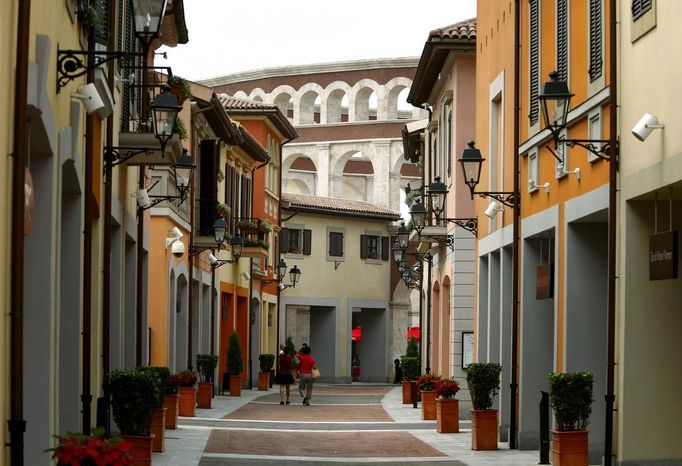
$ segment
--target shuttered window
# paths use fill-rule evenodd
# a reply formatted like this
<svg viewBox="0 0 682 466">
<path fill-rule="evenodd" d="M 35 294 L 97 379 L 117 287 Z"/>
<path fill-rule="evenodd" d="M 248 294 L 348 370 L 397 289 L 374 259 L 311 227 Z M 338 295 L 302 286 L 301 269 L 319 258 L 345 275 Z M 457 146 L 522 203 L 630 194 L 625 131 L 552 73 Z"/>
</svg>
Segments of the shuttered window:
<svg viewBox="0 0 682 466">
<path fill-rule="evenodd" d="M 280 235 L 281 253 L 285 253 L 311 255 L 312 245 L 312 230 L 307 229 L 287 228 L 282 228 Z"/>
<path fill-rule="evenodd" d="M 96 23 L 93 32 L 93 37 L 96 43 L 106 46 L 108 45 L 109 33 L 109 27 L 108 23 L 109 13 L 109 0 L 94 0 L 90 2 L 96 13 L 97 22 Z"/>
<path fill-rule="evenodd" d="M 539 86 L 540 45 L 539 16 L 539 0 L 529 0 L 529 97 L 529 118 L 531 127 L 538 122 L 539 112 L 538 98 Z"/>
<path fill-rule="evenodd" d="M 362 259 L 389 260 L 389 238 L 380 236 L 370 235 L 361 235 L 361 249 L 360 254 Z"/>
<path fill-rule="evenodd" d="M 557 0 L 557 71 L 559 74 L 559 80 L 566 82 L 568 82 L 568 0 Z"/>
<path fill-rule="evenodd" d="M 329 231 L 328 255 L 334 257 L 343 257 L 344 253 L 343 243 L 344 235 L 342 232 Z"/>
<path fill-rule="evenodd" d="M 590 81 L 594 82 L 602 76 L 603 61 L 602 58 L 602 11 L 601 4 L 602 0 L 590 0 L 589 8 L 590 20 L 589 71 Z"/>
<path fill-rule="evenodd" d="M 450 102 L 446 107 L 446 111 L 447 113 L 446 117 L 447 121 L 447 145 L 446 143 L 447 151 L 447 178 L 451 177 L 452 173 L 452 107 Z"/>
<path fill-rule="evenodd" d="M 632 20 L 635 21 L 641 17 L 652 8 L 652 0 L 633 0 L 631 10 L 632 8 Z"/>
<path fill-rule="evenodd" d="M 218 154 L 215 140 L 201 140 L 200 145 L 199 184 L 199 225 L 198 232 L 200 236 L 213 236 L 213 224 L 216 218 L 217 194 L 217 184 Z"/>
</svg>

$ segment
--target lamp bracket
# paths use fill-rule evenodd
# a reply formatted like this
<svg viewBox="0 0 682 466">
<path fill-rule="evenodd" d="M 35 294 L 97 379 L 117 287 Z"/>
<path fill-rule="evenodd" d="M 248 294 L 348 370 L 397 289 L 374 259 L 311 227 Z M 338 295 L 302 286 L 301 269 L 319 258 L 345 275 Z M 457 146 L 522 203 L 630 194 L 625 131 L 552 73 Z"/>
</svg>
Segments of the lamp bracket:
<svg viewBox="0 0 682 466">
<path fill-rule="evenodd" d="M 211 249 L 210 247 L 196 246 L 190 246 L 189 249 L 189 257 L 193 257 L 207 250 Z"/>
<path fill-rule="evenodd" d="M 211 265 L 211 269 L 214 270 L 226 264 L 229 264 L 234 263 L 238 261 L 238 259 L 232 260 L 222 260 L 218 259 L 216 263 L 212 264 Z"/>
<path fill-rule="evenodd" d="M 572 148 L 576 146 L 581 147 L 598 157 L 605 160 L 611 160 L 611 151 L 610 140 L 573 139 L 569 139 L 555 138 L 555 145 L 564 144 L 568 147 Z M 617 155 L 619 151 L 618 143 L 616 144 L 615 153 Z"/>
<path fill-rule="evenodd" d="M 516 197 L 514 192 L 473 192 L 472 190 L 472 195 L 478 195 L 483 198 L 488 197 L 493 199 L 513 209 L 515 201 L 515 197 Z"/>
<path fill-rule="evenodd" d="M 144 147 L 126 147 L 104 146 L 104 153 L 105 169 L 118 165 L 137 155 L 144 154 L 152 154 L 155 150 Z"/>
<path fill-rule="evenodd" d="M 337 270 L 338 268 L 342 263 L 341 261 L 334 261 L 334 270 Z"/>
<path fill-rule="evenodd" d="M 477 218 L 445 218 L 442 220 L 449 223 L 453 223 L 458 226 L 472 233 L 477 238 L 477 229 L 478 223 Z"/>
<path fill-rule="evenodd" d="M 151 201 L 149 205 L 145 207 L 139 208 L 142 210 L 146 210 L 151 208 L 164 201 L 169 200 L 178 199 L 179 201 L 178 205 L 181 205 L 184 201 L 186 197 L 186 193 L 182 195 L 178 195 L 156 196 L 148 196 Z"/>
<path fill-rule="evenodd" d="M 57 55 L 57 93 L 72 80 L 84 75 L 89 71 L 115 59 L 123 59 L 127 60 L 131 57 L 142 57 L 143 53 L 115 51 L 92 51 L 70 50 L 58 50 Z M 93 57 L 93 61 L 92 66 L 88 66 L 88 58 Z"/>
</svg>

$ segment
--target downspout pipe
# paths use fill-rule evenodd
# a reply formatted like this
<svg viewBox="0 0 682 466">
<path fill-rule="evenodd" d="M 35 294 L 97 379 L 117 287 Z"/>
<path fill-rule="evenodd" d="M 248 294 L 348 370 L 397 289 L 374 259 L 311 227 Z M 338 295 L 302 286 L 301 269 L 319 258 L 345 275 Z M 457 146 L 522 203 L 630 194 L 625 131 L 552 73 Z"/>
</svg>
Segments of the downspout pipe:
<svg viewBox="0 0 682 466">
<path fill-rule="evenodd" d="M 619 159 L 617 113 L 618 109 L 617 88 L 618 81 L 617 76 L 617 0 L 609 0 L 609 67 L 610 83 L 609 106 L 609 134 L 610 146 L 609 177 L 609 209 L 608 232 L 608 293 L 607 338 L 607 382 L 605 398 L 605 415 L 604 466 L 611 466 L 613 453 L 613 424 L 615 395 L 614 390 L 615 354 L 615 329 L 617 270 L 616 256 L 617 230 L 617 173 Z"/>
<path fill-rule="evenodd" d="M 15 84 L 12 182 L 11 276 L 10 341 L 10 417 L 7 422 L 10 436 L 10 463 L 14 466 L 24 466 L 24 435 L 26 428 L 26 421 L 23 417 L 23 333 L 24 247 L 25 161 L 27 156 L 28 140 L 28 111 L 27 107 L 28 77 L 28 58 L 31 4 L 30 0 L 18 1 Z"/>
<path fill-rule="evenodd" d="M 280 317 L 281 295 L 281 290 L 277 289 L 277 303 L 276 344 L 277 355 L 279 355 L 279 348 L 281 343 L 280 336 Z M 280 175 L 278 181 L 279 187 L 278 191 L 280 199 L 282 195 L 282 178 L 283 172 L 282 168 L 283 154 L 283 146 L 292 141 L 295 138 L 289 138 L 283 141 L 279 146 Z M 281 201 L 278 204 L 278 222 L 281 229 L 281 223 L 282 219 L 281 214 Z M 281 244 L 278 243 L 279 249 L 277 252 L 277 257 L 280 257 Z M 298 213 L 297 211 L 294 215 Z M 286 342 L 286 335 L 285 340 Z"/>
<path fill-rule="evenodd" d="M 510 409 L 509 432 L 509 449 L 518 449 L 517 440 L 518 372 L 519 315 L 520 298 L 519 294 L 520 278 L 519 270 L 520 246 L 520 179 L 519 139 L 520 119 L 520 49 L 521 45 L 520 36 L 521 25 L 520 20 L 520 0 L 515 0 L 514 62 L 513 125 L 513 143 L 514 147 L 513 158 L 513 188 L 514 196 L 513 219 L 512 268 L 512 319 L 510 383 Z"/>
<path fill-rule="evenodd" d="M 426 286 L 426 296 L 427 300 L 426 307 L 427 316 L 424 316 L 423 301 L 422 291 L 420 291 L 420 313 L 419 317 L 420 337 L 420 362 L 423 361 L 425 365 L 425 369 L 426 373 L 430 373 L 430 357 L 429 353 L 430 345 L 431 297 L 432 290 L 431 287 L 431 258 L 429 258 L 428 265 L 428 270 Z M 435 160 L 435 156 L 432 152 L 431 145 L 431 136 L 428 127 L 424 131 L 425 139 L 424 144 L 426 148 L 425 157 L 428 156 L 428 163 L 426 163 L 426 170 L 422 170 L 422 193 L 425 194 L 426 186 L 426 180 L 432 179 L 432 173 Z M 423 104 L 422 107 L 429 113 L 428 120 L 430 124 L 432 120 L 433 108 L 430 104 Z M 422 281 L 422 290 L 424 289 L 423 272 L 423 266 L 421 273 Z M 425 319 L 426 321 L 426 332 L 423 331 L 423 325 Z M 422 165 L 426 160 L 423 158 Z M 426 340 L 426 345 L 423 344 Z"/>
</svg>

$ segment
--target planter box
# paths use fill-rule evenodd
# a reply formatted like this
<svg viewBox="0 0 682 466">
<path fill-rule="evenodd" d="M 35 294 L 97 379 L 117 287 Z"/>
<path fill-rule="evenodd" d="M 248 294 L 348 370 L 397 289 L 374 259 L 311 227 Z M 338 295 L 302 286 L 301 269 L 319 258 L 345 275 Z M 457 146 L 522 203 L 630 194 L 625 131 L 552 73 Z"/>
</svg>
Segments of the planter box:
<svg viewBox="0 0 682 466">
<path fill-rule="evenodd" d="M 267 249 L 261 247 L 253 246 L 243 246 L 241 257 L 250 257 L 257 258 L 268 257 L 269 253 Z"/>
<path fill-rule="evenodd" d="M 152 449 L 153 452 L 164 452 L 165 426 L 166 420 L 167 408 L 164 407 L 157 410 L 154 414 L 151 421 L 151 433 L 153 434 Z"/>
<path fill-rule="evenodd" d="M 210 409 L 213 391 L 213 384 L 210 382 L 201 382 L 198 384 L 197 403 L 197 407 L 204 409 Z"/>
<path fill-rule="evenodd" d="M 196 397 L 196 389 L 193 387 L 179 387 L 179 407 L 178 412 L 179 416 L 190 417 L 195 417 Z"/>
<path fill-rule="evenodd" d="M 230 383 L 230 396 L 241 396 L 241 390 L 242 376 L 238 375 L 230 375 L 229 380 L 230 380 L 229 385 Z"/>
<path fill-rule="evenodd" d="M 402 404 L 411 404 L 411 402 L 410 382 L 406 380 L 402 380 Z"/>
<path fill-rule="evenodd" d="M 555 466 L 588 466 L 588 437 L 589 431 L 552 431 L 552 464 Z"/>
<path fill-rule="evenodd" d="M 268 391 L 269 387 L 269 383 L 270 373 L 268 372 L 259 372 L 258 381 L 258 390 L 261 391 Z"/>
<path fill-rule="evenodd" d="M 179 394 L 166 394 L 164 398 L 164 407 L 167 409 L 165 417 L 165 429 L 176 429 L 177 427 L 178 406 L 179 400 Z"/>
<path fill-rule="evenodd" d="M 133 445 L 128 455 L 132 458 L 134 466 L 151 466 L 152 462 L 152 446 L 153 436 L 132 436 L 122 435 L 121 437 L 130 442 Z"/>
<path fill-rule="evenodd" d="M 472 450 L 497 450 L 498 431 L 497 410 L 471 410 L 472 436 Z"/>
<path fill-rule="evenodd" d="M 420 391 L 420 394 L 422 402 L 421 406 L 422 408 L 422 420 L 437 420 L 436 411 L 436 400 L 437 396 L 435 390 L 431 390 L 429 391 Z"/>
<path fill-rule="evenodd" d="M 459 400 L 455 399 L 436 399 L 437 432 L 442 433 L 459 433 Z"/>
</svg>

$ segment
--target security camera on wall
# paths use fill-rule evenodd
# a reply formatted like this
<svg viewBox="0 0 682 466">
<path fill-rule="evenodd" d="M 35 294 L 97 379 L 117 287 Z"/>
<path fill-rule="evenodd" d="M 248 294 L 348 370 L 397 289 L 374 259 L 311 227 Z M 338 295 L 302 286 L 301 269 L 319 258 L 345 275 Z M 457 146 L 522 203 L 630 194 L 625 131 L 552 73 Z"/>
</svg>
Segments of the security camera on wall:
<svg viewBox="0 0 682 466">
<path fill-rule="evenodd" d="M 185 246 L 183 242 L 179 241 L 174 241 L 171 247 L 171 251 L 174 256 L 178 258 L 182 257 L 184 255 L 185 251 Z"/>
<path fill-rule="evenodd" d="M 72 97 L 83 101 L 87 114 L 92 114 L 104 108 L 105 106 L 95 85 L 91 83 L 82 86 L 78 88 L 78 92 L 70 94 Z"/>
<path fill-rule="evenodd" d="M 484 214 L 491 219 L 493 219 L 496 217 L 497 213 L 503 210 L 503 207 L 496 201 L 492 201 L 488 207 L 485 211 Z"/>
<path fill-rule="evenodd" d="M 658 121 L 657 117 L 650 115 L 652 114 L 645 113 L 631 130 L 632 134 L 639 140 L 643 142 L 645 141 L 654 129 L 659 129 L 664 128 L 664 125 Z"/>
</svg>

